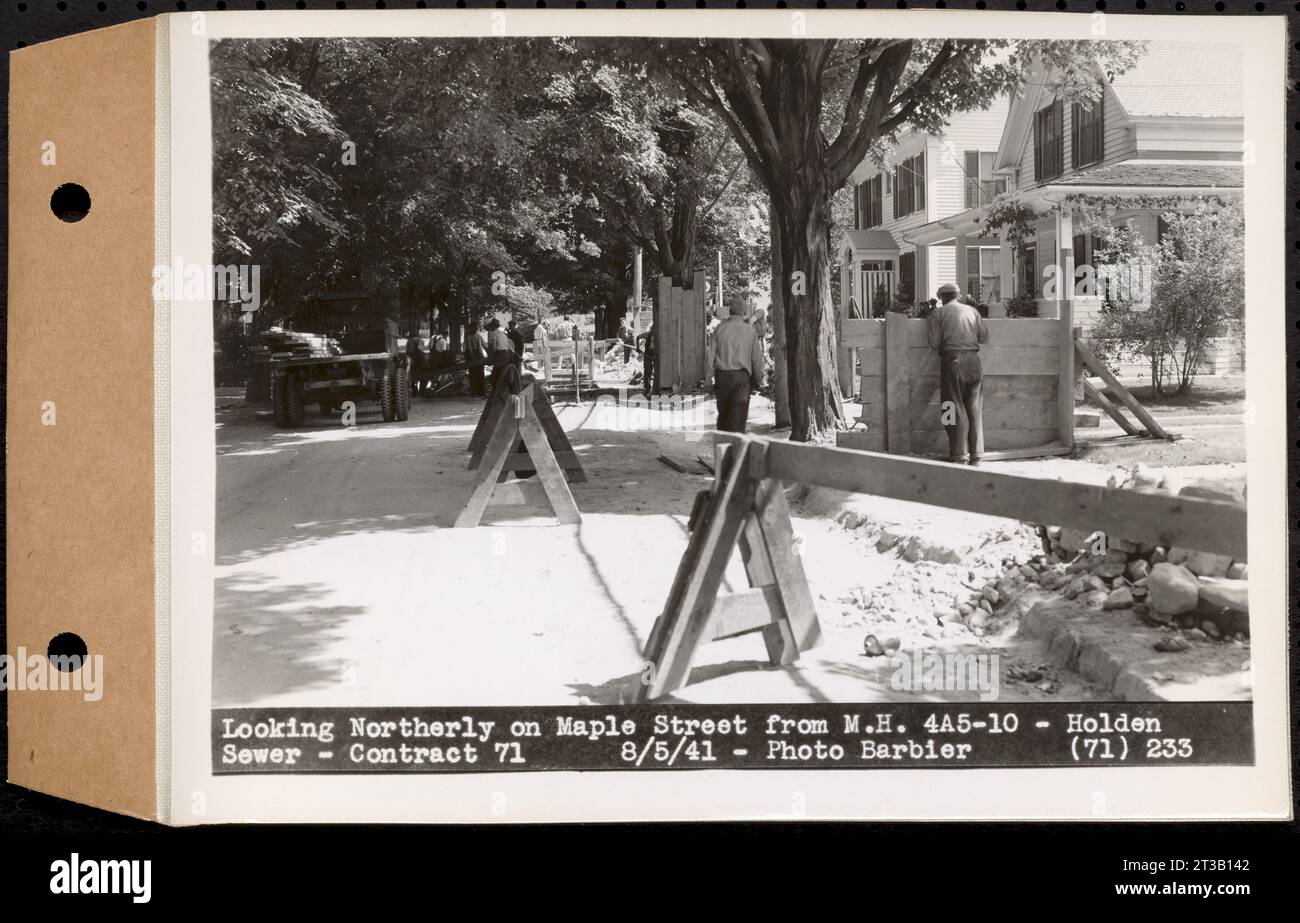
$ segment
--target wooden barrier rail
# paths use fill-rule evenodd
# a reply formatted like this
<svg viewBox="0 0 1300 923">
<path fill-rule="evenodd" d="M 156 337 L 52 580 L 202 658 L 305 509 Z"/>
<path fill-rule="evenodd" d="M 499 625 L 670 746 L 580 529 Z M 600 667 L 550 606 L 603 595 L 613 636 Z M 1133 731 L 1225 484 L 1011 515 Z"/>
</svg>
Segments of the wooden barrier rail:
<svg viewBox="0 0 1300 923">
<path fill-rule="evenodd" d="M 789 482 L 873 495 L 1030 522 L 1105 533 L 1126 540 L 1228 555 L 1237 560 L 1246 560 L 1247 516 L 1243 504 L 1005 473 L 935 461 L 833 447 L 764 440 L 767 444 L 765 476 Z M 719 441 L 734 442 L 744 437 L 718 433 Z"/>
<path fill-rule="evenodd" d="M 647 642 L 645 657 L 650 666 L 635 699 L 645 701 L 669 694 L 687 683 L 694 654 L 699 644 L 744 633 L 762 632 L 772 665 L 786 665 L 818 641 L 821 631 L 802 565 L 792 552 L 793 534 L 781 485 L 793 483 L 867 494 L 1030 522 L 1103 533 L 1129 541 L 1215 553 L 1246 561 L 1247 523 L 1244 504 L 1024 476 L 879 453 L 779 441 L 744 435 L 716 433 L 717 473 L 712 489 L 699 497 L 691 516 L 690 537 L 664 608 Z M 732 549 L 739 544 L 752 589 L 725 597 L 718 593 Z"/>
</svg>

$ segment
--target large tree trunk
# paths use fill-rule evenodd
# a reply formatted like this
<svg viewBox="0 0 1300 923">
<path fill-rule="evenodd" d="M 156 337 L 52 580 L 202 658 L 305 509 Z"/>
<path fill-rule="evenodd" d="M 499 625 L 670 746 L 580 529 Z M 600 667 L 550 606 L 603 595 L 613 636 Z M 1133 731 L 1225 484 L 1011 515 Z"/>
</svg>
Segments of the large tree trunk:
<svg viewBox="0 0 1300 923">
<path fill-rule="evenodd" d="M 694 254 L 698 216 L 698 202 L 693 190 L 687 190 L 679 194 L 673 206 L 671 224 L 664 220 L 664 203 L 660 204 L 655 216 L 655 233 L 656 241 L 651 254 L 661 275 L 670 277 L 674 287 L 689 288 L 693 286 Z"/>
<path fill-rule="evenodd" d="M 772 221 L 779 227 L 782 277 L 773 283 L 782 285 L 792 441 L 829 441 L 844 422 L 835 358 L 836 331 L 829 276 L 830 196 L 845 182 L 878 138 L 901 126 L 924 97 L 902 101 L 894 93 L 911 58 L 912 40 L 881 43 L 857 61 L 857 72 L 844 100 L 843 129 L 828 143 L 823 122 L 823 79 L 835 43 L 821 40 L 751 39 L 706 42 L 702 49 L 710 63 L 709 88 L 698 92 L 722 117 L 772 198 Z M 928 87 L 952 57 L 952 46 L 945 45 L 914 85 Z"/>
<path fill-rule="evenodd" d="M 773 219 L 770 227 L 771 249 L 771 307 L 768 321 L 773 331 L 773 395 L 775 415 L 775 426 L 780 427 L 789 427 L 791 422 L 786 354 L 785 315 L 785 297 L 786 275 L 782 267 L 779 224 Z"/>
<path fill-rule="evenodd" d="M 829 228 L 830 224 L 830 194 L 824 165 L 824 149 L 818 137 L 805 151 L 805 160 L 788 171 L 789 182 L 772 194 L 772 221 L 779 234 L 783 295 L 785 344 L 792 441 L 833 441 L 835 432 L 844 425 L 835 354 L 836 339 L 834 310 L 830 288 Z"/>
</svg>

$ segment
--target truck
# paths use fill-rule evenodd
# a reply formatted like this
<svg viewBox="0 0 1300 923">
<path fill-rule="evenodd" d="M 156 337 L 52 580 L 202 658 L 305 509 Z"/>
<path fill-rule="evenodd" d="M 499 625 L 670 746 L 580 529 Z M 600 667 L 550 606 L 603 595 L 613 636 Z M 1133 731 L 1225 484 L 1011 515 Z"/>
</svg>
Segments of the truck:
<svg viewBox="0 0 1300 923">
<path fill-rule="evenodd" d="M 303 426 L 307 406 L 315 404 L 323 416 L 335 415 L 345 401 L 373 401 L 378 403 L 384 422 L 408 420 L 411 402 L 411 372 L 408 357 L 398 350 L 396 323 L 388 319 L 381 327 L 345 334 L 341 339 L 342 355 L 274 359 L 271 363 L 271 399 L 275 425 L 284 429 Z"/>
</svg>

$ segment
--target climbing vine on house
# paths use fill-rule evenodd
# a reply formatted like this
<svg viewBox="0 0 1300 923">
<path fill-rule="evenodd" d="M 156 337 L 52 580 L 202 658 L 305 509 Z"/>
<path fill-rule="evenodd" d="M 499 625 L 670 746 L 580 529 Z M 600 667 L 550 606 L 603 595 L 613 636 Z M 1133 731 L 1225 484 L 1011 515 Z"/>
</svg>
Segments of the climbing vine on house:
<svg viewBox="0 0 1300 923">
<path fill-rule="evenodd" d="M 1216 210 L 1227 206 L 1227 200 L 1217 195 L 1189 196 L 1144 194 L 1121 195 L 1073 194 L 1065 197 L 1048 212 L 1068 213 L 1074 215 L 1075 233 L 1104 233 L 1113 229 L 1116 214 L 1123 211 L 1155 212 L 1163 214 L 1193 211 L 1204 206 Z"/>
</svg>

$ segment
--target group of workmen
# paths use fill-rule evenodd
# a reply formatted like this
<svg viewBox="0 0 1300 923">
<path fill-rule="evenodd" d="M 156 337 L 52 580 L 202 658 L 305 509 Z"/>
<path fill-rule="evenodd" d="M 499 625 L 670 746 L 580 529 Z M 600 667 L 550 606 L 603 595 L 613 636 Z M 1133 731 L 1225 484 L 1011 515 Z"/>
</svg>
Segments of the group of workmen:
<svg viewBox="0 0 1300 923">
<path fill-rule="evenodd" d="M 950 462 L 979 466 L 983 453 L 981 344 L 988 342 L 989 331 L 980 310 L 960 300 L 961 290 L 951 282 L 938 287 L 938 304 L 927 316 L 927 345 L 939 354 L 941 419 L 948 437 Z M 761 388 L 764 370 L 763 316 L 752 311 L 747 296 L 735 293 L 727 301 L 727 317 L 715 326 L 710 325 L 707 353 L 717 411 L 718 431 L 745 433 L 751 394 Z M 508 366 L 522 367 L 526 339 L 514 319 L 503 326 L 495 317 L 481 326 L 473 322 L 466 327 L 464 361 L 472 395 L 482 398 L 491 393 Z M 427 359 L 416 337 L 408 339 L 414 393 L 437 391 L 435 381 L 456 365 L 444 326 L 433 335 Z M 626 317 L 617 331 L 626 363 L 635 349 L 643 358 L 642 385 L 647 397 L 654 391 L 657 362 L 653 324 L 637 336 Z M 550 334 L 542 323 L 534 329 L 534 342 L 544 348 L 550 336 L 563 340 L 576 337 L 576 326 L 565 315 Z M 491 366 L 490 384 L 485 370 Z"/>
<path fill-rule="evenodd" d="M 959 286 L 947 282 L 937 289 L 938 303 L 927 316 L 927 339 L 929 347 L 939 354 L 941 417 L 948 439 L 948 461 L 978 467 L 984 451 L 982 416 L 982 370 L 979 355 L 980 346 L 988 341 L 989 329 L 980 310 L 962 301 Z M 744 295 L 734 295 L 728 302 L 728 318 L 714 329 L 709 341 L 708 355 L 717 409 L 717 430 L 727 432 L 745 432 L 751 393 L 760 387 L 764 360 L 761 326 L 748 323 L 749 307 Z"/>
<path fill-rule="evenodd" d="M 491 393 L 509 366 L 522 368 L 526 339 L 517 322 L 511 319 L 504 325 L 494 317 L 482 323 L 470 321 L 464 329 L 463 366 L 472 396 L 485 397 Z M 427 356 L 418 336 L 407 339 L 406 351 L 410 363 L 413 394 L 431 396 L 440 390 L 439 381 L 457 369 L 456 356 L 451 347 L 447 326 L 438 326 L 430 340 Z M 538 323 L 533 331 L 533 340 L 537 348 L 544 347 L 552 337 L 557 340 L 574 340 L 578 332 L 577 326 L 566 313 L 549 332 L 545 325 Z"/>
<path fill-rule="evenodd" d="M 490 388 L 494 388 L 507 367 L 522 365 L 525 340 L 515 321 L 511 320 L 504 326 L 494 318 L 482 324 L 471 322 L 465 328 L 464 369 L 472 396 L 485 397 L 489 392 L 488 368 L 491 368 Z M 412 390 L 415 395 L 431 396 L 438 391 L 440 379 L 456 370 L 457 364 L 446 329 L 442 326 L 431 337 L 427 357 L 418 337 L 410 336 L 405 349 L 410 363 Z"/>
</svg>

